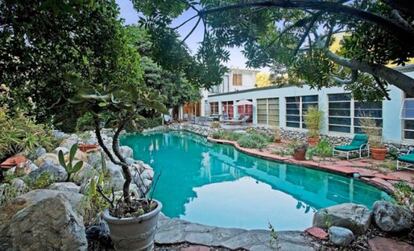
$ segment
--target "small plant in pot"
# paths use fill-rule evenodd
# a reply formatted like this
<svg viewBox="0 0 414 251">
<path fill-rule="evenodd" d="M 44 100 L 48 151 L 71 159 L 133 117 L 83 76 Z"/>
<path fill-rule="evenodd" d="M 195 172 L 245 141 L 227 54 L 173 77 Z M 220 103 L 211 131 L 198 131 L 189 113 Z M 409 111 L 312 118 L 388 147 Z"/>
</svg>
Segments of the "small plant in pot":
<svg viewBox="0 0 414 251">
<path fill-rule="evenodd" d="M 125 128 L 133 128 L 141 123 L 144 118 L 140 114 L 150 112 L 155 114 L 160 113 L 165 113 L 166 109 L 162 102 L 165 100 L 163 96 L 146 88 L 138 82 L 119 81 L 108 87 L 97 85 L 86 93 L 80 93 L 70 101 L 76 103 L 83 111 L 92 113 L 93 118 L 94 128 L 97 140 L 100 147 L 112 163 L 119 166 L 122 170 L 125 181 L 123 185 L 122 196 L 115 199 L 115 192 L 110 196 L 106 195 L 100 187 L 98 191 L 104 198 L 109 203 L 110 207 L 103 212 L 103 217 L 108 224 L 112 241 L 116 250 L 152 250 L 154 245 L 154 239 L 158 217 L 162 207 L 160 202 L 147 196 L 150 190 L 141 179 L 141 170 L 137 170 L 127 162 L 125 158 L 120 152 L 119 137 Z M 114 129 L 112 140 L 112 145 L 105 144 L 104 138 L 101 132 L 101 126 L 103 121 L 110 127 Z M 131 182 L 135 182 L 138 188 L 139 192 L 138 196 L 133 196 L 130 191 Z M 136 174 L 133 178 L 132 172 L 136 170 Z"/>
<path fill-rule="evenodd" d="M 387 149 L 382 142 L 382 128 L 377 126 L 375 120 L 369 117 L 365 117 L 360 119 L 360 125 L 362 129 L 363 133 L 367 134 L 368 136 L 368 141 L 372 158 L 376 160 L 385 160 L 386 155 L 387 153 Z"/>
<path fill-rule="evenodd" d="M 306 153 L 309 145 L 301 143 L 298 141 L 294 141 L 290 143 L 289 146 L 293 151 L 292 150 L 292 155 L 295 160 L 299 160 L 301 161 L 306 160 Z"/>
<path fill-rule="evenodd" d="M 315 146 L 318 144 L 319 140 L 320 130 L 322 122 L 323 114 L 323 112 L 319 110 L 316 106 L 312 106 L 308 108 L 308 109 L 305 116 L 304 115 L 304 120 L 306 127 L 308 130 L 308 142 L 310 146 Z"/>
</svg>

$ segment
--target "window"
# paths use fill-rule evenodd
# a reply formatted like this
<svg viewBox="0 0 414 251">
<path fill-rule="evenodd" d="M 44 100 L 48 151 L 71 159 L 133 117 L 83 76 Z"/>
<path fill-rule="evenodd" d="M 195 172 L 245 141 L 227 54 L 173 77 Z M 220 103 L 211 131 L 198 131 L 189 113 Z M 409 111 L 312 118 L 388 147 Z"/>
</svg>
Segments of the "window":
<svg viewBox="0 0 414 251">
<path fill-rule="evenodd" d="M 403 130 L 403 135 L 404 139 L 414 139 L 414 98 L 406 98 L 404 101 L 402 108 L 401 115 L 403 122 L 404 129 Z"/>
<path fill-rule="evenodd" d="M 233 74 L 233 86 L 242 86 L 242 74 Z"/>
<path fill-rule="evenodd" d="M 340 94 L 329 94 L 328 97 L 329 104 L 328 113 L 328 125 L 329 131 L 341 132 L 350 133 L 351 131 L 351 102 L 352 98 L 351 94 L 342 93 Z"/>
<path fill-rule="evenodd" d="M 279 99 L 277 98 L 271 98 L 267 99 L 257 99 L 257 122 L 258 124 L 274 126 L 279 126 Z"/>
<path fill-rule="evenodd" d="M 328 125 L 329 131 L 337 132 L 352 133 L 362 133 L 362 129 L 360 125 L 361 118 L 372 118 L 375 120 L 377 127 L 382 127 L 382 102 L 364 102 L 356 101 L 352 99 L 352 95 L 348 93 L 341 93 L 339 94 L 329 94 L 328 97 L 329 104 L 328 113 Z"/>
<path fill-rule="evenodd" d="M 302 128 L 306 128 L 306 126 L 304 122 L 304 118 L 303 118 L 307 111 L 309 107 L 314 106 L 318 107 L 318 96 L 316 95 L 311 95 L 307 96 L 286 97 L 286 126 L 289 127 Z"/>
<path fill-rule="evenodd" d="M 233 118 L 234 114 L 233 105 L 233 101 L 226 101 L 222 102 L 223 115 L 224 114 L 228 115 L 229 118 Z"/>
<path fill-rule="evenodd" d="M 210 113 L 213 114 L 219 114 L 218 102 L 211 102 L 210 105 Z"/>
</svg>

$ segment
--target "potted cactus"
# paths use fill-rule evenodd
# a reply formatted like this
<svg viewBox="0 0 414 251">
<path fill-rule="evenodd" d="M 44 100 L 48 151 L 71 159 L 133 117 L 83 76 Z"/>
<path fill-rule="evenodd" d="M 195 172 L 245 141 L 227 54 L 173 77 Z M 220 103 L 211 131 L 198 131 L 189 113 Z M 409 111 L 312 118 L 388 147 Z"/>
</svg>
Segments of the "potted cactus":
<svg viewBox="0 0 414 251">
<path fill-rule="evenodd" d="M 315 146 L 319 142 L 320 130 L 322 122 L 323 114 L 323 112 L 319 110 L 316 106 L 313 106 L 309 107 L 304 117 L 304 121 L 307 129 L 308 129 L 308 142 L 310 146 Z"/>
</svg>

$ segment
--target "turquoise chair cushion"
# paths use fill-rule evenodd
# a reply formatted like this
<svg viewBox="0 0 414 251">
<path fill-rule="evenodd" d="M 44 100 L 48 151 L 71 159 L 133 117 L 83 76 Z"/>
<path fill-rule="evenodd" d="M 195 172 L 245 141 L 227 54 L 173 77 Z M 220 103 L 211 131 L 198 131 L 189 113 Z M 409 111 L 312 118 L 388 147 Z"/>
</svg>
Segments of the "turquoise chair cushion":
<svg viewBox="0 0 414 251">
<path fill-rule="evenodd" d="M 350 151 L 359 150 L 360 148 L 359 146 L 345 145 L 340 145 L 342 146 L 337 146 L 336 145 L 335 150 L 344 151 Z"/>
<path fill-rule="evenodd" d="M 368 136 L 365 134 L 355 134 L 355 135 L 351 143 L 349 144 L 352 146 L 358 146 L 358 148 L 362 145 L 367 144 L 368 142 Z"/>
<path fill-rule="evenodd" d="M 406 154 L 404 155 L 403 155 L 399 157 L 398 158 L 399 161 L 405 162 L 409 163 L 414 164 L 414 154 Z"/>
</svg>

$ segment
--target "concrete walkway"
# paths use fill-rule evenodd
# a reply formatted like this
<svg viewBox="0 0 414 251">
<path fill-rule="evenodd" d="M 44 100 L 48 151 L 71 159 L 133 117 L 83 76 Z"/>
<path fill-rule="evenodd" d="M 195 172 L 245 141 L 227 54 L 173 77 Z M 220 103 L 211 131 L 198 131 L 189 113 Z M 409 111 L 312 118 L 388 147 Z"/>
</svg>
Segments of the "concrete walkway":
<svg viewBox="0 0 414 251">
<path fill-rule="evenodd" d="M 260 251 L 275 250 L 298 251 L 304 251 L 319 250 L 319 245 L 313 241 L 310 237 L 299 231 L 287 231 L 277 232 L 277 239 L 273 238 L 271 232 L 267 230 L 249 230 L 230 228 L 224 228 L 202 225 L 178 219 L 171 219 L 161 214 L 158 224 L 158 229 L 155 238 L 156 243 L 162 245 L 171 245 L 183 243 L 188 243 L 216 247 L 222 247 L 234 250 L 243 250 Z"/>
</svg>

